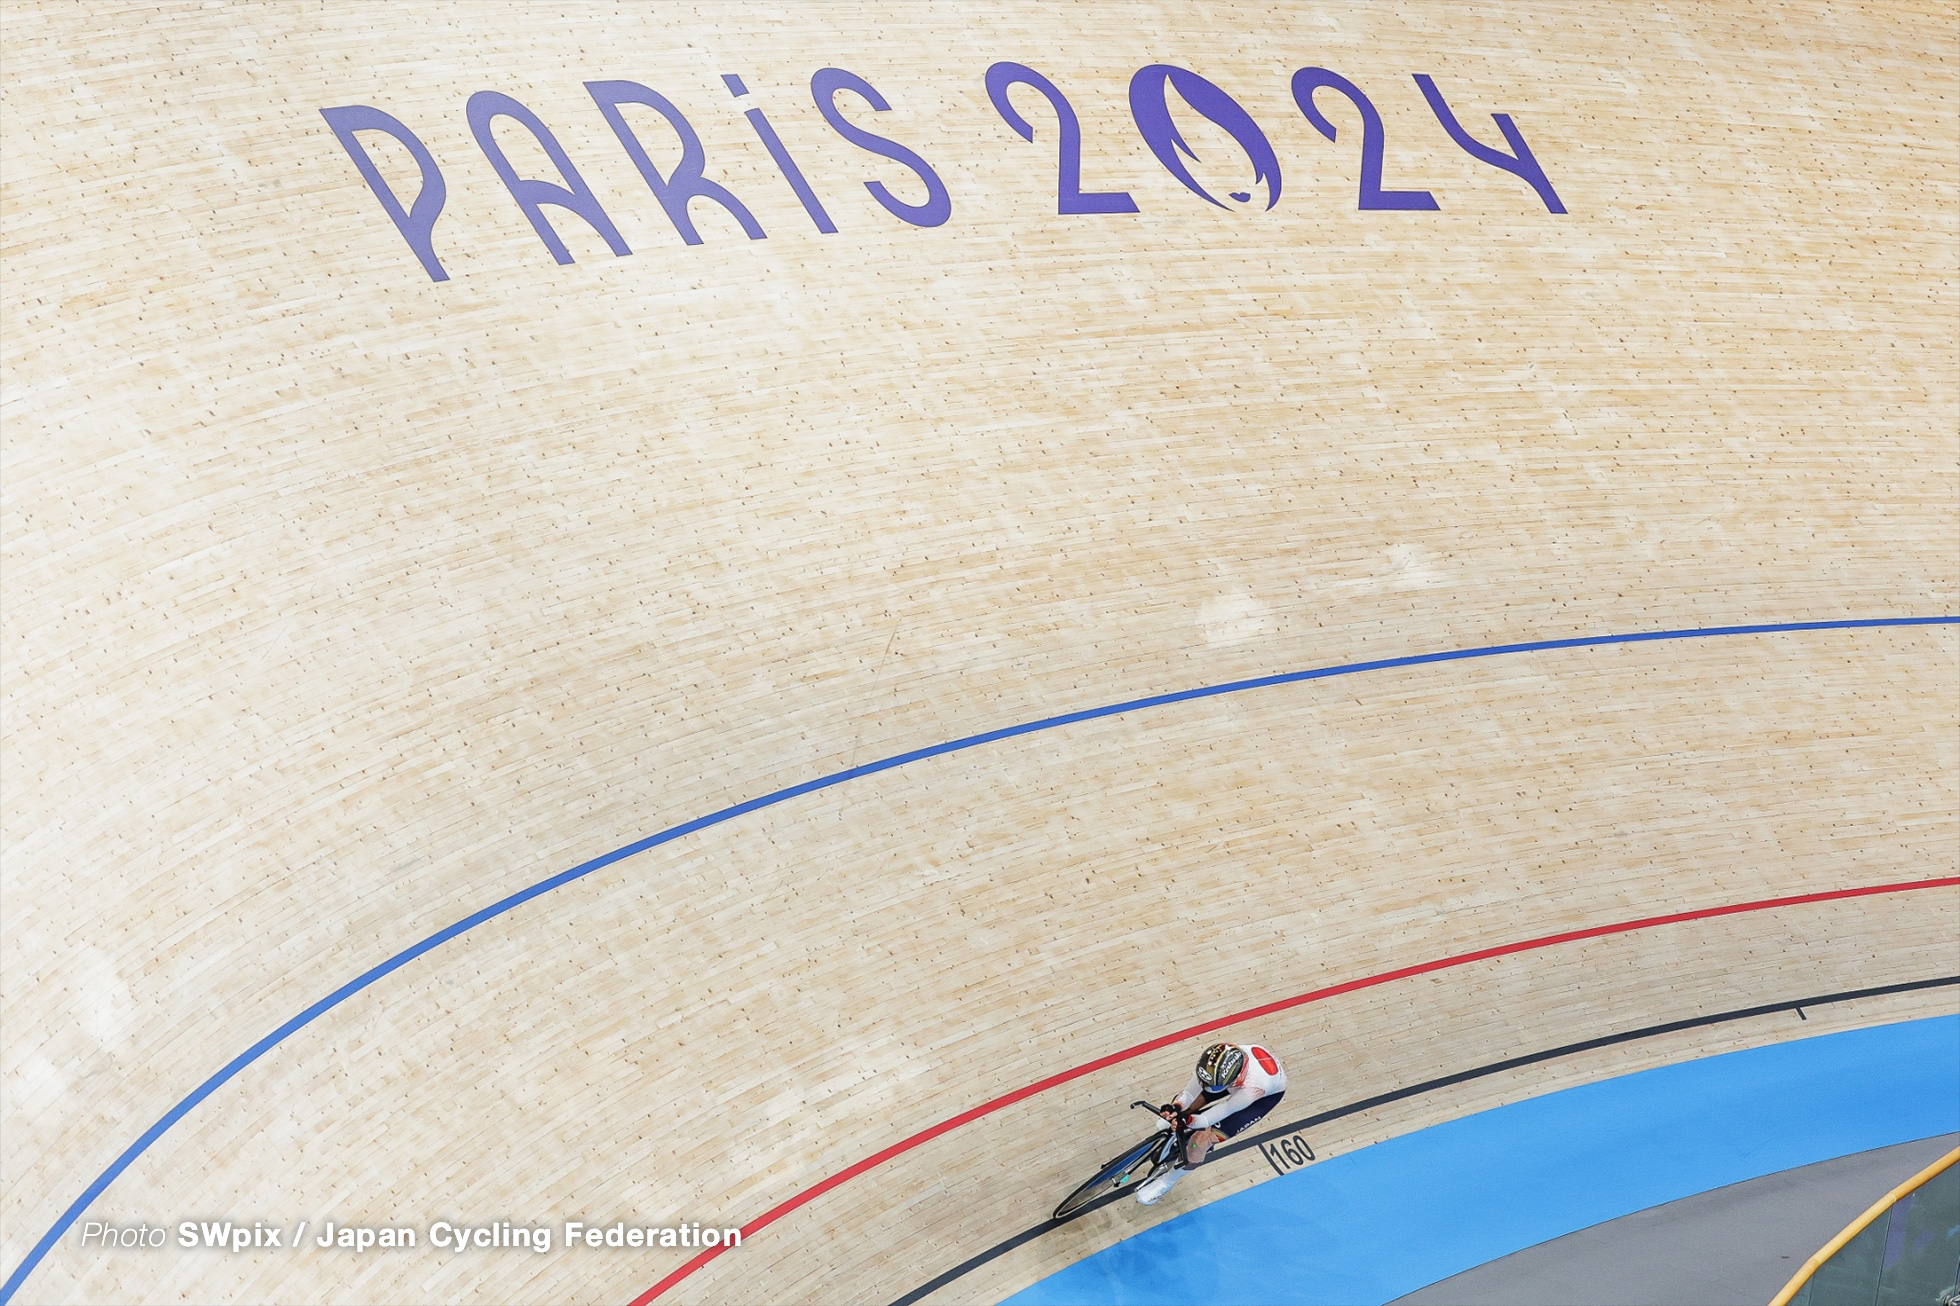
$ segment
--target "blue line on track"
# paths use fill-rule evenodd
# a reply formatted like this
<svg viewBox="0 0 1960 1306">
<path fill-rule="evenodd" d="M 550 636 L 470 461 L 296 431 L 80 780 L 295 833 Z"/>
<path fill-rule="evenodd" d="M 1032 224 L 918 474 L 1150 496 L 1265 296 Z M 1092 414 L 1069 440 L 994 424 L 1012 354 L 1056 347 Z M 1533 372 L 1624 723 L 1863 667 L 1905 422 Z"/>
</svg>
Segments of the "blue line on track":
<svg viewBox="0 0 1960 1306">
<path fill-rule="evenodd" d="M 1521 653 L 1694 638 L 1870 628 L 1958 625 L 1960 615 L 1745 625 L 1535 641 L 1383 659 L 1266 676 L 1125 701 L 990 731 L 882 759 L 769 793 L 683 823 L 590 860 L 519 891 L 431 935 L 352 980 L 283 1023 L 207 1079 L 156 1122 L 95 1179 L 53 1225 L 0 1288 L 0 1306 L 4 1306 L 57 1241 L 105 1189 L 173 1125 L 240 1072 L 313 1020 L 434 948 L 545 893 L 639 853 L 733 819 L 817 791 L 933 757 L 1071 724 L 1183 702 L 1349 674 Z"/>
</svg>

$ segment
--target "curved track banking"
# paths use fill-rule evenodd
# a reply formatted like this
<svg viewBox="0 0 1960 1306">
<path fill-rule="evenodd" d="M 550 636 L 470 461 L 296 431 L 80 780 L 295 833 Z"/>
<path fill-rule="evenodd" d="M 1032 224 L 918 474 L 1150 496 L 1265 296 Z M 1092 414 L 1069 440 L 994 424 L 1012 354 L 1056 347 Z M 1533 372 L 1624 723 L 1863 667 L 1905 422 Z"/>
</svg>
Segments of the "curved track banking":
<svg viewBox="0 0 1960 1306">
<path fill-rule="evenodd" d="M 436 1221 L 736 1226 L 831 1183 L 661 1300 L 887 1301 L 1026 1228 L 1135 1091 L 1189 1072 L 1164 1032 L 1232 1008 L 1611 922 L 1947 877 L 1960 816 L 1957 319 L 1960 164 L 1947 147 L 1955 63 L 1935 0 L 1771 15 L 1686 1 L 1494 0 L 1439 26 L 1421 7 L 845 0 L 837 5 L 277 6 L 6 0 L 0 366 L 0 1299 L 26 1301 L 614 1301 L 671 1276 L 695 1247 L 449 1255 L 428 1245 Z M 1941 888 L 1714 916 L 1491 959 L 1276 1011 L 1218 1035 L 1281 1048 L 1326 1103 L 1367 1101 L 1452 1068 L 1809 992 L 1883 991 L 1813 1012 L 1805 1035 L 1942 1014 L 1954 990 L 1896 988 L 1948 969 L 1960 892 Z M 1796 1017 L 1682 1029 L 1485 1076 L 1319 1126 L 1314 1143 L 1339 1156 L 1516 1098 L 1792 1036 Z M 956 1292 L 1000 1300 L 1201 1198 L 1230 1199 L 1266 1168 L 1245 1156 L 1157 1208 L 1098 1211 L 972 1269 Z M 416 1247 L 105 1250 L 84 1228 L 206 1220 L 420 1230 Z M 888 1155 L 967 1108 L 1142 1045 L 1155 1046 Z"/>
<path fill-rule="evenodd" d="M 1525 1066 L 1538 1064 L 1602 1048 L 1715 1025 L 1794 1010 L 1802 1018 L 1804 1009 L 1901 993 L 1960 986 L 1960 976 L 1949 976 L 1866 989 L 1818 995 L 1711 1014 L 1611 1034 L 1485 1064 L 1384 1092 L 1237 1138 L 1213 1150 L 1214 1159 L 1238 1154 L 1313 1128 L 1391 1103 Z M 1029 1227 L 923 1283 L 894 1300 L 890 1306 L 911 1306 L 1000 1256 L 1063 1227 L 1049 1218 Z M 1095 1200 L 1084 1212 L 1121 1202 L 1133 1194 L 1119 1191 Z"/>
<path fill-rule="evenodd" d="M 1960 875 L 1929 880 L 1793 896 L 1616 923 L 1493 947 L 1402 968 L 1327 987 L 1208 1020 L 1086 1063 L 977 1106 L 908 1138 L 791 1197 L 741 1228 L 745 1239 L 822 1194 L 922 1144 L 1026 1098 L 1136 1057 L 1231 1025 L 1349 993 L 1472 963 L 1578 941 L 1686 922 L 1815 903 L 1960 885 Z M 1429 1088 L 1628 1039 L 1801 1005 L 1792 1001 L 1703 1020 L 1683 1021 L 1630 1035 L 1611 1036 L 1493 1065 L 1485 1070 L 1380 1096 L 1362 1104 L 1316 1118 L 1328 1120 Z M 721 1254 L 723 1246 L 703 1252 L 632 1300 L 631 1306 L 645 1306 Z M 1859 997 L 1941 986 L 1951 981 L 1939 980 L 1870 990 Z"/>
<path fill-rule="evenodd" d="M 136 1140 L 59 1217 L 0 1289 L 0 1304 L 10 1300 L 46 1253 L 115 1179 L 169 1129 L 224 1084 L 307 1024 L 432 949 L 547 892 L 649 849 L 800 796 L 933 757 L 1082 722 L 1179 703 L 1368 672 L 1545 651 L 1743 635 L 1960 624 L 1960 614 L 1923 617 L 1723 626 L 1696 630 L 1641 632 L 1530 642 L 1420 654 L 1294 672 L 1163 694 L 1074 712 L 966 737 L 872 762 L 767 794 L 674 826 L 538 882 L 436 932 L 332 992 L 266 1035 L 198 1086 Z M 1052 1087 L 1203 1032 L 1334 995 L 1485 958 L 1684 920 L 1708 918 L 1779 906 L 1960 882 L 1938 880 L 1779 899 L 1581 930 L 1467 954 L 1321 990 L 1212 1020 L 1115 1053 L 996 1099 L 905 1140 L 779 1205 L 743 1229 L 745 1237 L 839 1184 L 949 1130 Z M 702 1254 L 635 1301 L 646 1302 L 712 1259 L 719 1251 Z"/>
<path fill-rule="evenodd" d="M 1271 1306 L 1388 1303 L 1465 1271 L 1643 1211 L 1821 1162 L 1960 1132 L 1960 1012 L 1787 1039 L 1679 1061 L 1525 1097 L 1316 1162 L 1149 1226 L 1007 1299 L 1003 1306 L 1147 1306 L 1156 1302 L 1260 1302 Z M 1758 1242 L 1739 1250 L 1766 1280 L 1757 1292 L 1721 1291 L 1706 1281 L 1683 1290 L 1513 1294 L 1507 1302 L 1756 1304 L 1790 1272 Z M 1594 1264 L 1596 1287 L 1613 1281 L 1610 1257 Z M 1703 1254 L 1716 1253 L 1717 1239 L 1702 1238 Z M 1814 1244 L 1775 1249 L 1804 1256 Z M 1110 1211 L 1110 1223 L 1132 1213 Z"/>
</svg>

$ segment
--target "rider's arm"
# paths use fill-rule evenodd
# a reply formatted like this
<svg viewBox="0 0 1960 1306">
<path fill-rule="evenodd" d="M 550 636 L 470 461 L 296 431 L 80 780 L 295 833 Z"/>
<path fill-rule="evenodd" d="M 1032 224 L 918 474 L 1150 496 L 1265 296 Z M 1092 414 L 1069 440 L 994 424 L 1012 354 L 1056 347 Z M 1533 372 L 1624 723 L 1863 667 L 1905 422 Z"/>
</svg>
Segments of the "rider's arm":
<svg viewBox="0 0 1960 1306">
<path fill-rule="evenodd" d="M 1200 1129 L 1210 1127 L 1226 1117 L 1258 1100 L 1266 1094 L 1261 1089 L 1243 1085 L 1215 1102 L 1205 1110 L 1190 1118 L 1188 1124 L 1191 1129 Z"/>
<path fill-rule="evenodd" d="M 1186 1087 L 1177 1096 L 1174 1100 L 1175 1104 L 1180 1110 L 1188 1112 L 1193 1105 L 1200 1100 L 1203 1094 L 1203 1085 L 1195 1074 L 1190 1079 Z"/>
</svg>

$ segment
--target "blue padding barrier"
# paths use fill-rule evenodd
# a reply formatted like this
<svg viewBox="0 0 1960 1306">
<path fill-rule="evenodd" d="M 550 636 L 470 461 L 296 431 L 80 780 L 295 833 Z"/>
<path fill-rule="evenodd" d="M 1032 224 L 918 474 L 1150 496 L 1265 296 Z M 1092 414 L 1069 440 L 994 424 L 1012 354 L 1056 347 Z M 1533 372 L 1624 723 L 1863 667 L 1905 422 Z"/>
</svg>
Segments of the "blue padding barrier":
<svg viewBox="0 0 1960 1306">
<path fill-rule="evenodd" d="M 1337 1156 L 1185 1213 L 1097 1253 L 1008 1299 L 1009 1306 L 1263 1302 L 1315 1306 L 1382 1303 L 1496 1258 L 1610 1219 L 1733 1183 L 1853 1153 L 1960 1130 L 1960 1016 L 1946 1016 L 1825 1035 L 1662 1067 L 1524 1100 Z M 1188 1175 L 1170 1201 L 1200 1197 L 1207 1175 Z M 1294 1075 L 1301 1088 L 1312 1083 L 1310 1065 Z"/>
</svg>

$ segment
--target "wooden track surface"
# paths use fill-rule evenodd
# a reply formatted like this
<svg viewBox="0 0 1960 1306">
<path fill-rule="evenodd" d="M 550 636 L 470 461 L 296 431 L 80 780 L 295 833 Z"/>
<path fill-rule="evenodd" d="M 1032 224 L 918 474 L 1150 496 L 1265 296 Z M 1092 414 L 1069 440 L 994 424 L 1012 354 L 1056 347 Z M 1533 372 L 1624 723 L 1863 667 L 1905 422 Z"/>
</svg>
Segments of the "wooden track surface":
<svg viewBox="0 0 1960 1306">
<path fill-rule="evenodd" d="M 4 683 L 0 1274 L 147 1128 L 233 1056 L 364 970 L 522 887 L 695 816 L 910 749 L 1135 697 L 1367 659 L 1616 632 L 1929 615 L 1960 610 L 1960 183 L 1951 5 L 1381 5 L 91 6 L 0 4 Z M 1197 1020 L 1397 966 L 1597 923 L 1954 872 L 1960 845 L 1960 640 L 1949 626 L 1728 636 L 1392 669 L 1187 702 L 934 757 L 780 804 L 618 862 L 449 941 L 299 1030 L 167 1131 L 89 1209 L 102 1220 L 744 1222 L 886 1145 L 1001 1093 Z M 1511 1055 L 1695 1014 L 1950 973 L 1960 894 L 1950 889 L 1754 913 L 1507 958 L 1296 1009 L 1248 1030 L 1286 1056 L 1303 1113 Z M 1134 1132 L 1122 1104 L 1173 1090 L 1196 1049 L 1178 1046 L 1078 1080 L 949 1134 L 811 1202 L 672 1290 L 673 1302 L 886 1302 L 1040 1218 L 1086 1165 Z M 67 1234 L 27 1280 L 20 1302 L 624 1302 L 682 1263 L 679 1252 L 99 1253 Z M 1774 1039 L 1953 1009 L 1951 989 L 1702 1029 L 1513 1072 L 1354 1117 L 1312 1137 L 1331 1153 L 1556 1085 Z M 1278 206 L 1210 207 L 1161 168 L 1129 119 L 1130 73 L 1158 61 L 1202 72 L 1246 106 L 1285 166 Z M 580 83 L 639 80 L 674 99 L 768 239 L 697 203 L 702 245 L 679 239 Z M 471 138 L 464 103 L 486 88 L 515 96 L 549 124 L 635 253 L 619 258 L 577 216 L 546 210 L 577 261 L 555 264 Z M 450 197 L 433 239 L 451 279 L 429 280 L 318 112 L 358 103 L 409 123 L 440 161 Z M 1119 1205 L 991 1262 L 933 1300 L 992 1301 L 1129 1232 L 1262 1177 L 1248 1156 L 1198 1175 L 1155 1213 Z M 944 226 L 900 223 L 860 183 L 918 202 L 918 179 L 829 131 L 806 88 L 824 65 L 861 73 L 893 107 L 851 116 L 927 157 L 953 198 Z M 1018 89 L 1033 145 L 1000 121 L 982 79 L 997 59 L 1044 70 L 1082 116 L 1084 187 L 1130 192 L 1139 214 L 1057 215 L 1053 114 Z M 1287 77 L 1318 63 L 1360 84 L 1385 119 L 1387 186 L 1432 190 L 1438 212 L 1357 212 L 1360 117 L 1335 96 L 1331 144 L 1293 106 Z M 1431 73 L 1474 135 L 1511 113 L 1569 212 L 1451 143 L 1409 77 Z M 764 108 L 838 225 L 820 235 L 743 119 Z M 1238 186 L 1217 132 L 1192 124 L 1202 180 Z M 497 132 L 525 177 L 553 174 L 508 120 Z M 407 151 L 376 148 L 383 173 L 412 192 Z M 701 1080 L 739 1096 L 705 1115 L 687 1103 Z"/>
</svg>

